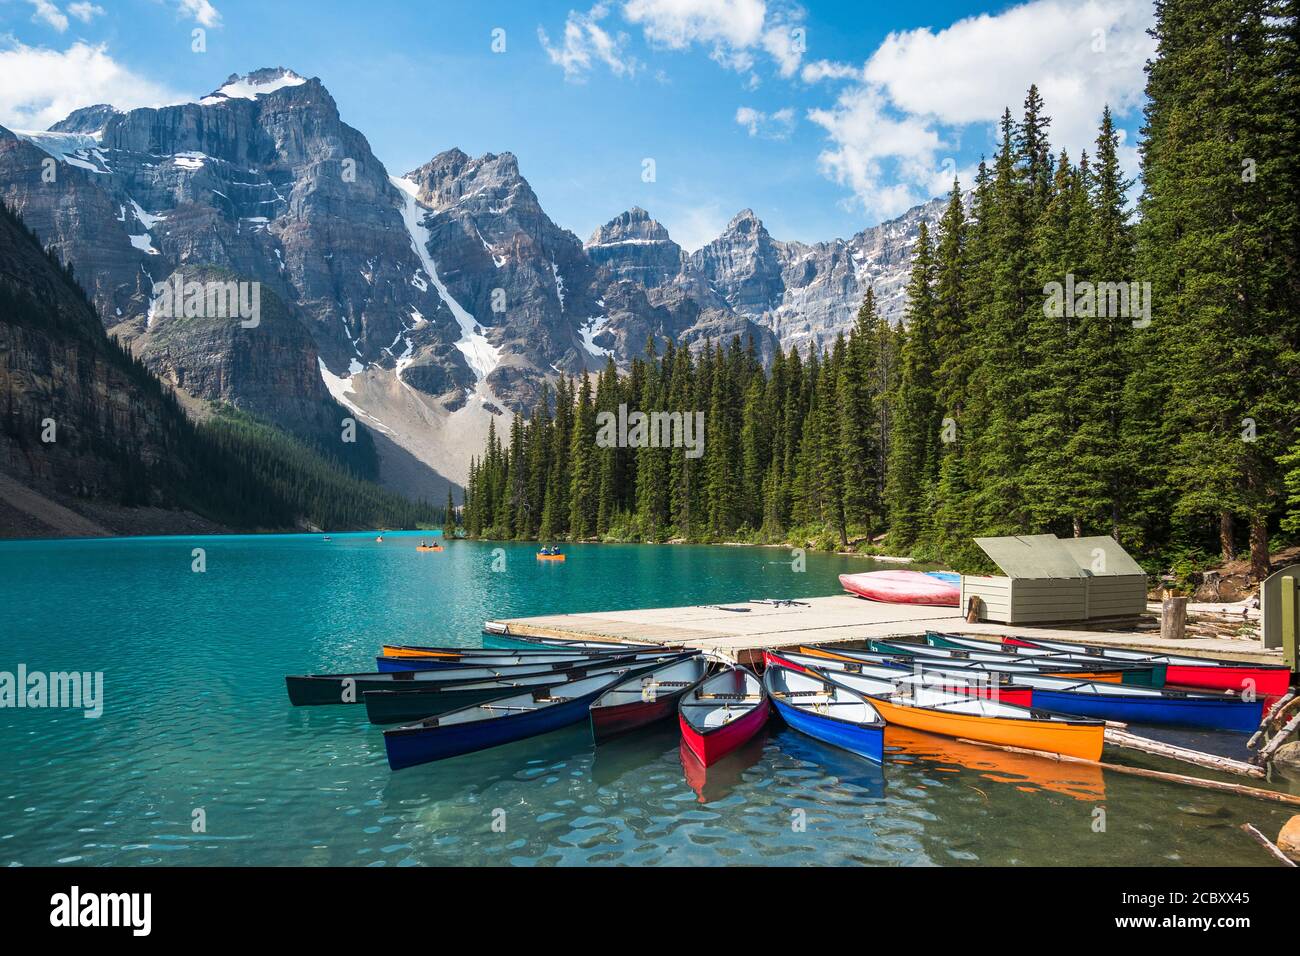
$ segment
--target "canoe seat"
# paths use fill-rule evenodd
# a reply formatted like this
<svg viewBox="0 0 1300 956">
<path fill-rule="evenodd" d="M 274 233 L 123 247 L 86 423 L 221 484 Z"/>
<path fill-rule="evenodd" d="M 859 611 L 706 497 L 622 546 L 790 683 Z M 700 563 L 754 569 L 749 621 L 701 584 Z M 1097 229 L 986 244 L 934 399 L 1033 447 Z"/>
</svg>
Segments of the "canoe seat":
<svg viewBox="0 0 1300 956">
<path fill-rule="evenodd" d="M 702 700 L 719 700 L 728 701 L 732 700 L 743 701 L 756 701 L 761 699 L 761 695 L 746 694 L 740 693 L 708 693 L 698 695 Z"/>
</svg>

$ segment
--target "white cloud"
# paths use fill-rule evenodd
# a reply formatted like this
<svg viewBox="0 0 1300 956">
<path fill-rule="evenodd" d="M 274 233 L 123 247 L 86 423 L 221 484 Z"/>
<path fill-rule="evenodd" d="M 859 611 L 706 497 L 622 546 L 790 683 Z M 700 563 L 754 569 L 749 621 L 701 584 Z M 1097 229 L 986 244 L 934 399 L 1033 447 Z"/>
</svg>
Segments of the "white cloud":
<svg viewBox="0 0 1300 956">
<path fill-rule="evenodd" d="M 928 116 L 948 125 L 995 121 L 1007 105 L 1016 112 L 1030 83 L 1036 83 L 1053 119 L 1052 140 L 1056 147 L 1066 146 L 1073 152 L 1092 143 L 1103 104 L 1122 114 L 1139 105 L 1144 87 L 1144 64 L 1154 53 L 1154 42 L 1145 32 L 1154 19 L 1151 0 L 1035 0 L 993 16 L 984 14 L 963 20 L 937 33 L 923 29 L 890 34 L 868 61 L 865 68 L 866 81 L 884 88 L 893 104 L 907 113 Z"/>
<path fill-rule="evenodd" d="M 657 209 L 656 217 L 668 230 L 671 237 L 687 252 L 694 252 L 715 239 L 722 233 L 734 212 L 726 212 L 717 200 L 703 198 L 684 204 L 663 204 L 662 215 Z"/>
<path fill-rule="evenodd" d="M 773 139 L 785 139 L 791 134 L 795 121 L 795 113 L 793 108 L 783 108 L 769 114 L 749 107 L 739 107 L 735 115 L 735 122 L 746 128 L 750 137 L 762 136 Z"/>
<path fill-rule="evenodd" d="M 93 3 L 87 2 L 75 2 L 68 5 L 67 12 L 79 20 L 84 23 L 88 23 L 97 16 L 103 15 L 105 12 L 104 8 Z"/>
<path fill-rule="evenodd" d="M 887 218 L 948 189 L 955 170 L 969 187 L 972 171 L 958 169 L 942 152 L 974 124 L 994 124 L 1007 106 L 1018 117 L 1027 87 L 1036 83 L 1052 120 L 1049 134 L 1054 151 L 1092 149 L 1103 105 L 1122 117 L 1141 105 L 1145 79 L 1143 67 L 1155 48 L 1145 31 L 1153 21 L 1152 0 L 1033 0 L 997 14 L 972 16 L 937 32 L 926 28 L 890 34 L 860 70 L 847 64 L 819 60 L 805 65 L 800 76 L 807 83 L 825 79 L 857 79 L 830 108 L 810 110 L 809 118 L 826 131 L 828 143 L 818 159 L 824 174 L 852 190 L 854 201 L 868 212 Z M 1136 155 L 1130 147 L 1122 152 L 1131 175 Z"/>
<path fill-rule="evenodd" d="M 44 129 L 81 107 L 108 102 L 122 109 L 180 102 L 188 99 L 133 73 L 115 61 L 103 45 L 92 45 L 78 41 L 64 51 L 60 51 L 14 43 L 0 50 L 0 124 L 17 129 Z"/>
<path fill-rule="evenodd" d="M 67 16 L 53 3 L 48 0 L 27 0 L 34 11 L 32 18 L 33 22 L 42 22 L 56 31 L 61 33 L 67 30 L 69 23 Z"/>
<path fill-rule="evenodd" d="M 762 50 L 773 60 L 782 76 L 791 76 L 796 72 L 804 52 L 803 11 L 797 8 L 770 11 L 766 0 L 627 0 L 623 7 L 623 16 L 631 23 L 641 26 L 646 40 L 653 45 L 674 50 L 684 50 L 696 44 L 709 49 L 709 56 L 726 68 L 742 73 L 751 72 L 755 66 L 755 53 Z"/>
<path fill-rule="evenodd" d="M 179 7 L 181 12 L 191 17 L 202 26 L 209 28 L 219 26 L 221 22 L 221 15 L 209 0 L 179 0 Z"/>
<path fill-rule="evenodd" d="M 538 38 L 552 63 L 561 67 L 567 79 L 580 80 L 598 63 L 602 63 L 616 76 L 633 75 L 639 67 L 638 61 L 625 53 L 626 35 L 622 33 L 612 34 L 599 25 L 599 21 L 606 18 L 608 7 L 602 3 L 594 6 L 585 14 L 570 10 L 566 21 L 562 44 L 552 44 L 548 35 L 542 27 L 538 27 Z"/>
<path fill-rule="evenodd" d="M 860 79 L 864 76 L 862 67 L 821 59 L 804 65 L 801 72 L 801 77 L 805 83 L 809 84 L 828 79 Z"/>
<path fill-rule="evenodd" d="M 819 163 L 826 176 L 850 188 L 866 212 L 885 218 L 897 215 L 919 202 L 916 184 L 933 181 L 938 167 L 937 156 L 943 145 L 939 133 L 921 118 L 898 116 L 889 110 L 883 93 L 875 87 L 860 86 L 843 92 L 833 108 L 809 110 L 808 118 L 826 131 L 830 145 L 819 154 Z"/>
</svg>

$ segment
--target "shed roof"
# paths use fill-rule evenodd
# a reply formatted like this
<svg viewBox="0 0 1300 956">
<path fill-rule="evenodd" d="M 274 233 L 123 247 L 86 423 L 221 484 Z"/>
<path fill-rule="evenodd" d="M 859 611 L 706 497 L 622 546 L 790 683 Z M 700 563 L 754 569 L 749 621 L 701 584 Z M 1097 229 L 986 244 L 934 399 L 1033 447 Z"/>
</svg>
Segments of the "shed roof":
<svg viewBox="0 0 1300 956">
<path fill-rule="evenodd" d="M 1146 572 L 1123 548 L 1115 539 L 1109 536 L 1092 536 L 1088 537 L 1061 539 L 1062 546 L 1084 572 L 1091 576 L 1117 576 L 1140 575 L 1145 576 Z"/>
<path fill-rule="evenodd" d="M 981 547 L 1007 577 L 1029 579 L 1075 579 L 1087 576 L 1084 571 L 1054 534 L 974 538 L 975 543 Z"/>
</svg>

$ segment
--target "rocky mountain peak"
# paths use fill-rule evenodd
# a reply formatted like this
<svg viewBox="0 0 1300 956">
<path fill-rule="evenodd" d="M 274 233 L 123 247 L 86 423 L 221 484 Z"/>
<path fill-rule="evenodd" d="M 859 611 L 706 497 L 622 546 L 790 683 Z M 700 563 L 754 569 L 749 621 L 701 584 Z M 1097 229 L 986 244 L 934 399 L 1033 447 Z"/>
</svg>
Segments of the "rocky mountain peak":
<svg viewBox="0 0 1300 956">
<path fill-rule="evenodd" d="M 69 133 L 92 134 L 103 129 L 110 119 L 121 114 L 116 108 L 108 104 L 98 104 L 75 110 L 64 119 L 52 125 L 48 131 Z"/>
<path fill-rule="evenodd" d="M 623 242 L 671 242 L 668 230 L 660 223 L 652 218 L 648 212 L 640 207 L 634 206 L 595 230 L 587 243 L 587 247 Z"/>
<path fill-rule="evenodd" d="M 224 101 L 238 99 L 256 100 L 260 96 L 268 95 L 286 87 L 293 87 L 305 85 L 309 80 L 293 71 L 283 67 L 259 69 L 243 75 L 231 74 L 222 86 L 199 101 L 201 105 L 216 105 Z"/>
</svg>

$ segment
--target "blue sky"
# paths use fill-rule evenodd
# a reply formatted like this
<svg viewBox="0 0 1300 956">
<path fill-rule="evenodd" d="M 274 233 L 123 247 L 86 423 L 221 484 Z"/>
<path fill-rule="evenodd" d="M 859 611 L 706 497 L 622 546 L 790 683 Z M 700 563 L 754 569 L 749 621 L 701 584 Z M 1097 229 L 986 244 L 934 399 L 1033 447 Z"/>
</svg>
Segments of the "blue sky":
<svg viewBox="0 0 1300 956">
<path fill-rule="evenodd" d="M 811 241 L 852 234 L 943 190 L 954 171 L 966 174 L 993 145 L 993 122 L 1004 103 L 1017 110 L 1031 80 L 1043 86 L 1057 146 L 1089 147 L 1102 104 L 1110 101 L 1129 137 L 1129 164 L 1141 106 L 1142 63 L 1150 53 L 1151 0 L 1033 0 L 1019 5 L 950 0 L 919 5 L 819 0 L 644 0 L 497 2 L 222 0 L 0 0 L 0 125 L 40 129 L 72 108 L 103 100 L 126 108 L 196 98 L 216 88 L 230 74 L 278 64 L 324 80 L 345 120 L 362 131 L 390 172 L 401 174 L 452 145 L 471 153 L 513 151 L 551 218 L 582 236 L 632 204 L 644 206 L 688 249 L 708 241 L 740 208 L 753 207 L 777 238 Z M 206 52 L 192 52 L 192 30 L 203 29 Z M 643 181 L 644 160 L 654 160 L 654 182 Z"/>
</svg>

